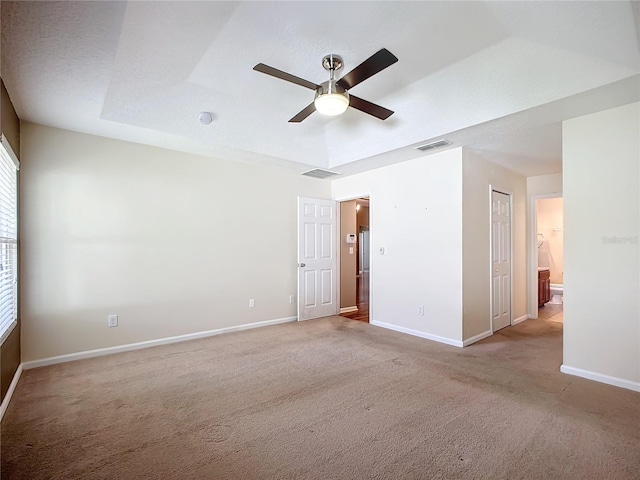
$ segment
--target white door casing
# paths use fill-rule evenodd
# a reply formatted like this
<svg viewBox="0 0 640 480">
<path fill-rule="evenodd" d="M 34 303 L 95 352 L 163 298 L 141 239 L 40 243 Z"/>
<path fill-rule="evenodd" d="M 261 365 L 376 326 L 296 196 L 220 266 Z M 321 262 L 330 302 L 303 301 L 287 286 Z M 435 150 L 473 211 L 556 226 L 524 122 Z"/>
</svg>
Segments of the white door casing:
<svg viewBox="0 0 640 480">
<path fill-rule="evenodd" d="M 305 320 L 327 316 L 336 315 L 338 311 L 337 294 L 337 237 L 336 202 L 331 200 L 319 199 L 305 197 L 298 197 L 298 320 Z"/>
<path fill-rule="evenodd" d="M 492 298 L 491 302 L 492 322 L 492 331 L 496 331 L 511 324 L 511 219 L 510 196 L 496 191 L 491 191 L 491 236 Z"/>
</svg>

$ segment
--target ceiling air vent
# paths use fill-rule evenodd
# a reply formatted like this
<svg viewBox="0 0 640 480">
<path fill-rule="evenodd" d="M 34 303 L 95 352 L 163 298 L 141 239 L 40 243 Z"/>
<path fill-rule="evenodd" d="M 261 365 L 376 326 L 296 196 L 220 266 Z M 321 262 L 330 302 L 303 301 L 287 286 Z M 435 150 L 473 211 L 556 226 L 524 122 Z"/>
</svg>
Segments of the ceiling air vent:
<svg viewBox="0 0 640 480">
<path fill-rule="evenodd" d="M 318 168 L 303 172 L 300 174 L 314 178 L 323 179 L 338 175 L 341 175 L 341 173 L 323 169 Z"/>
<path fill-rule="evenodd" d="M 429 150 L 438 148 L 449 145 L 452 143 L 444 139 L 442 139 L 431 143 L 415 147 L 415 149 L 423 151 L 427 151 Z"/>
</svg>

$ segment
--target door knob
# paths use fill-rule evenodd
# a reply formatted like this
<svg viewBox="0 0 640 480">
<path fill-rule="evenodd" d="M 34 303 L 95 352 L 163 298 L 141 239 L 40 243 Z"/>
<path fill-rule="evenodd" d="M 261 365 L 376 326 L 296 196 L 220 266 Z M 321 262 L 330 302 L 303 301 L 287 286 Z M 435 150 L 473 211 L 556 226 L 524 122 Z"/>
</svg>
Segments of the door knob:
<svg viewBox="0 0 640 480">
<path fill-rule="evenodd" d="M 300 262 L 299 267 L 304 267 L 307 265 L 305 263 L 301 263 Z"/>
</svg>

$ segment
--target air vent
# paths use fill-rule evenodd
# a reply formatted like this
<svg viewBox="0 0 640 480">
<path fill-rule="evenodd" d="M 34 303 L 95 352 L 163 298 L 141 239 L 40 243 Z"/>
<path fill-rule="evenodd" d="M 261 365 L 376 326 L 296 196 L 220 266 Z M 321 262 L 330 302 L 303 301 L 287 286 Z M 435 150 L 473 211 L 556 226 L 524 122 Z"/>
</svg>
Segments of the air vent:
<svg viewBox="0 0 640 480">
<path fill-rule="evenodd" d="M 429 150 L 438 148 L 449 145 L 452 143 L 444 139 L 442 139 L 431 143 L 415 147 L 415 149 L 423 151 L 427 151 Z"/>
<path fill-rule="evenodd" d="M 323 169 L 318 168 L 307 171 L 303 172 L 300 174 L 314 178 L 323 179 L 338 175 L 341 175 L 341 173 Z"/>
</svg>

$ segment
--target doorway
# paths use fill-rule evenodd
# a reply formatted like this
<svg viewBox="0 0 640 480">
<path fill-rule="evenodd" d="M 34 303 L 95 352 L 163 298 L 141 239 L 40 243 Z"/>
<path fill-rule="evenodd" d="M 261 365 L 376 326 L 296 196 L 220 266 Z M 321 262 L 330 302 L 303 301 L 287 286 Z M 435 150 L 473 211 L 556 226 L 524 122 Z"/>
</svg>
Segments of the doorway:
<svg viewBox="0 0 640 480">
<path fill-rule="evenodd" d="M 369 314 L 370 248 L 370 228 L 369 224 L 370 212 L 369 197 L 362 197 L 351 200 L 340 202 L 340 233 L 339 237 L 340 245 L 340 314 L 348 318 L 369 323 L 370 318 Z"/>
<path fill-rule="evenodd" d="M 564 292 L 563 271 L 563 197 L 555 196 L 535 199 L 535 225 L 536 239 L 535 260 L 537 268 L 537 280 L 538 284 L 537 301 L 537 315 L 539 319 L 563 323 L 563 296 Z"/>
</svg>

